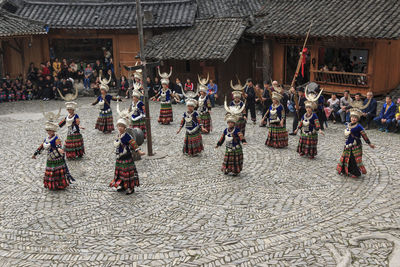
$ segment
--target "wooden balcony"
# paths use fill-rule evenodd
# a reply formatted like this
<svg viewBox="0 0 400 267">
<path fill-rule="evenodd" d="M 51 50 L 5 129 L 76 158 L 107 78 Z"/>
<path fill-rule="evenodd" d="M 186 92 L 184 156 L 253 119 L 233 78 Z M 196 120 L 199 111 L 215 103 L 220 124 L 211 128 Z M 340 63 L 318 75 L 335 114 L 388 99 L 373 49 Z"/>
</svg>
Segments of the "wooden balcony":
<svg viewBox="0 0 400 267">
<path fill-rule="evenodd" d="M 370 74 L 360 73 L 339 72 L 333 71 L 319 71 L 311 70 L 314 78 L 313 80 L 318 83 L 321 84 L 333 85 L 349 87 L 355 87 L 368 88 L 370 80 Z"/>
</svg>

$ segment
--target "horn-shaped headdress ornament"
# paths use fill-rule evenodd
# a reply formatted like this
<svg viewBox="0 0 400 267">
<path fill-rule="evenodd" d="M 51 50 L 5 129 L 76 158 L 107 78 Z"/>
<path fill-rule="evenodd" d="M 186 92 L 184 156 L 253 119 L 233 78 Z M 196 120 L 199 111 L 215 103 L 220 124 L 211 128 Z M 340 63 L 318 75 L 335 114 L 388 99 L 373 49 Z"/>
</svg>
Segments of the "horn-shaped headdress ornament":
<svg viewBox="0 0 400 267">
<path fill-rule="evenodd" d="M 108 84 L 110 83 L 111 79 L 111 74 L 108 80 L 106 78 L 102 78 L 101 75 L 102 77 L 102 72 L 100 72 L 100 84 L 101 82 L 100 86 L 100 90 L 105 90 L 107 93 L 109 89 Z"/>
<path fill-rule="evenodd" d="M 209 72 L 207 75 L 207 79 L 203 78 L 200 78 L 199 74 L 198 77 L 199 84 L 206 86 L 207 86 L 207 84 L 209 80 Z"/>
</svg>

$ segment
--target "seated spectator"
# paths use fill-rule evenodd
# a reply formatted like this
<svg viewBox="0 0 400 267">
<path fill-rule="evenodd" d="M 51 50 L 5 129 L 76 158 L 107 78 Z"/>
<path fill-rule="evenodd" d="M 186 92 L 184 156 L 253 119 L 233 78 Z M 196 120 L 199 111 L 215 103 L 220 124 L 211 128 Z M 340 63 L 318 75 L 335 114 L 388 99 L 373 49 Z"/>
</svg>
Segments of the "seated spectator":
<svg viewBox="0 0 400 267">
<path fill-rule="evenodd" d="M 124 97 L 128 98 L 128 94 L 129 84 L 127 80 L 126 76 L 122 75 L 119 82 L 119 90 L 118 95 L 122 96 L 126 96 Z"/>
<path fill-rule="evenodd" d="M 93 74 L 93 70 L 90 64 L 87 64 L 84 70 L 84 88 L 85 90 L 89 90 L 90 89 L 90 85 L 91 81 L 90 83 Z"/>
<path fill-rule="evenodd" d="M 335 122 L 336 124 L 337 119 L 336 115 L 338 111 L 339 113 L 340 107 L 340 101 L 335 93 L 334 92 L 331 96 L 331 98 L 327 100 L 327 102 L 328 106 L 324 108 L 324 109 L 326 116 L 327 119 L 332 119 L 334 124 Z"/>
<path fill-rule="evenodd" d="M 54 98 L 54 93 L 53 88 L 54 84 L 53 83 L 52 76 L 49 74 L 48 74 L 45 79 L 43 85 L 43 100 L 46 101 L 47 101 Z"/>
<path fill-rule="evenodd" d="M 356 93 L 354 97 L 354 99 L 350 105 L 348 106 L 348 110 L 352 108 L 354 103 L 355 106 L 356 104 L 356 103 L 361 105 L 363 104 L 363 100 L 361 98 L 361 93 Z M 350 122 L 350 112 L 347 112 L 346 115 L 346 122 Z"/>
<path fill-rule="evenodd" d="M 367 94 L 367 98 L 365 99 L 363 104 L 366 105 L 370 99 L 371 101 L 367 108 L 363 110 L 363 113 L 360 119 L 361 124 L 362 124 L 368 129 L 370 128 L 370 124 L 373 119 L 375 118 L 377 110 L 377 101 L 373 98 L 373 94 L 372 92 L 368 92 Z"/>
<path fill-rule="evenodd" d="M 43 63 L 41 63 L 41 74 L 44 79 L 47 75 L 50 75 L 50 71 L 48 67 Z"/>
<path fill-rule="evenodd" d="M 194 89 L 194 84 L 191 82 L 190 78 L 187 78 L 184 88 L 185 92 L 189 91 L 193 91 Z"/>
<path fill-rule="evenodd" d="M 28 100 L 32 100 L 34 97 L 34 88 L 33 84 L 29 79 L 26 83 L 25 90 L 26 99 Z"/>
<path fill-rule="evenodd" d="M 392 97 L 390 96 L 386 96 L 385 103 L 382 108 L 380 113 L 376 118 L 375 116 L 374 121 L 379 127 L 379 131 L 389 132 L 389 127 L 392 122 L 395 119 L 396 107 L 395 103 L 392 101 Z"/>
<path fill-rule="evenodd" d="M 60 84 L 61 90 L 60 90 L 63 96 L 65 96 L 67 94 L 72 93 L 73 86 L 71 80 L 67 79 L 62 79 Z"/>
<path fill-rule="evenodd" d="M 11 86 L 7 88 L 8 94 L 8 101 L 10 102 L 12 102 L 16 101 L 16 97 L 15 95 L 16 93 L 14 89 L 13 90 L 13 86 L 12 88 Z"/>
<path fill-rule="evenodd" d="M 7 87 L 5 82 L 3 82 L 2 86 L 0 88 L 0 103 L 8 101 L 7 100 Z"/>
<path fill-rule="evenodd" d="M 218 93 L 217 95 L 218 90 L 218 86 L 217 85 L 213 79 L 210 79 L 208 86 L 208 95 L 209 95 L 212 107 L 215 107 L 215 103 L 217 98 L 218 98 Z"/>
<path fill-rule="evenodd" d="M 398 108 L 398 113 L 395 114 L 395 131 L 396 133 L 400 131 L 400 98 L 398 98 L 397 103 L 399 105 Z"/>
<path fill-rule="evenodd" d="M 28 69 L 27 78 L 28 79 L 32 81 L 32 82 L 36 82 L 37 80 L 37 76 L 38 70 L 35 66 L 33 62 L 31 63 L 30 64 L 30 65 Z"/>
<path fill-rule="evenodd" d="M 173 91 L 174 99 L 176 102 L 177 103 L 184 103 L 183 86 L 179 78 L 176 78 L 176 82 L 177 83 L 173 84 Z"/>
<path fill-rule="evenodd" d="M 111 69 L 108 69 L 108 70 L 106 74 L 106 78 L 107 80 L 110 79 L 111 76 L 111 79 L 109 84 L 108 84 L 110 88 L 115 88 L 117 83 L 116 77 L 114 73 L 113 73 Z"/>
<path fill-rule="evenodd" d="M 37 83 L 37 92 L 38 98 L 40 98 L 44 99 L 44 95 L 43 93 L 45 84 L 44 80 L 42 76 L 39 76 Z"/>
<path fill-rule="evenodd" d="M 346 121 L 346 116 L 348 112 L 349 114 L 350 105 L 353 100 L 351 98 L 348 90 L 347 89 L 344 93 L 344 95 L 340 100 L 340 109 L 337 113 L 338 116 L 339 114 L 342 123 L 345 123 Z"/>
<path fill-rule="evenodd" d="M 58 58 L 55 58 L 55 61 L 53 63 L 53 77 L 59 76 L 57 75 L 60 73 L 61 69 L 61 61 L 60 63 Z"/>
</svg>

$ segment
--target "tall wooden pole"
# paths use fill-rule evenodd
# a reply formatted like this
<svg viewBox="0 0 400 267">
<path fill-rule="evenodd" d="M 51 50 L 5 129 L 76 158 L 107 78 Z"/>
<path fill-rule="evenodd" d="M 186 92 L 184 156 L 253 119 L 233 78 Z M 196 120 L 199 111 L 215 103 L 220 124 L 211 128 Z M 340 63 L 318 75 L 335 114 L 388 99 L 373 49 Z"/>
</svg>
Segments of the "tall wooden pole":
<svg viewBox="0 0 400 267">
<path fill-rule="evenodd" d="M 151 121 L 150 114 L 149 101 L 147 83 L 147 72 L 146 61 L 144 51 L 144 45 L 143 24 L 143 20 L 142 11 L 141 7 L 140 0 L 136 0 L 136 6 L 137 26 L 139 38 L 140 54 L 140 58 L 142 62 L 143 66 L 143 72 L 142 70 L 143 75 L 142 80 L 143 82 L 145 106 L 146 116 L 145 122 L 146 121 L 147 144 L 147 152 L 148 156 L 153 156 L 152 140 L 151 129 Z"/>
<path fill-rule="evenodd" d="M 300 56 L 296 70 L 291 84 L 291 87 L 294 87 L 301 65 L 303 57 L 303 52 L 308 40 L 311 29 L 313 23 L 311 22 L 310 26 L 307 32 L 306 36 L 302 49 L 300 53 Z M 297 94 L 295 92 L 294 99 L 295 103 L 296 111 L 297 116 L 299 116 L 299 103 Z"/>
</svg>

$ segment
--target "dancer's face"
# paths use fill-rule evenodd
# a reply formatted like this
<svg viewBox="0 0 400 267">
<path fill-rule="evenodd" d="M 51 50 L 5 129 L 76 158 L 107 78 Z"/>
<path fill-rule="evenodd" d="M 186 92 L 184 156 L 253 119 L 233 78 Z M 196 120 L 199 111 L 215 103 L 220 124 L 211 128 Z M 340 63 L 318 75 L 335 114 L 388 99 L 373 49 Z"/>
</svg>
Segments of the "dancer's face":
<svg viewBox="0 0 400 267">
<path fill-rule="evenodd" d="M 48 135 L 51 137 L 55 135 L 55 132 L 51 130 L 47 130 Z"/>
<path fill-rule="evenodd" d="M 125 132 L 126 128 L 124 125 L 120 124 L 118 124 L 118 127 L 117 125 L 119 133 L 122 134 Z"/>
<path fill-rule="evenodd" d="M 233 128 L 235 125 L 235 123 L 233 122 L 229 122 L 227 123 L 229 128 Z"/>
<path fill-rule="evenodd" d="M 187 109 L 189 112 L 193 112 L 194 111 L 194 107 L 192 106 L 187 106 Z"/>
<path fill-rule="evenodd" d="M 74 114 L 74 109 L 67 109 L 67 110 L 70 115 Z"/>
<path fill-rule="evenodd" d="M 353 123 L 353 124 L 358 122 L 358 118 L 354 116 L 351 116 L 351 123 Z"/>
<path fill-rule="evenodd" d="M 306 107 L 306 111 L 309 115 L 310 114 L 312 113 L 312 109 L 310 107 Z"/>
</svg>

